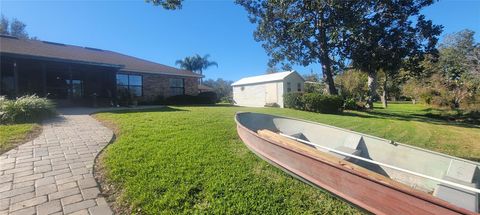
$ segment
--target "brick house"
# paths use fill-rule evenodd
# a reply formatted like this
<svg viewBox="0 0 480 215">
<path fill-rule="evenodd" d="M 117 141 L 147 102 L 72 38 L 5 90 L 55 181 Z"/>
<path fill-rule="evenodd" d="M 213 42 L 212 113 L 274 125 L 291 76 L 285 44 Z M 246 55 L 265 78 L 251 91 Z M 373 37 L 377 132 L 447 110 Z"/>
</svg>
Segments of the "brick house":
<svg viewBox="0 0 480 215">
<path fill-rule="evenodd" d="M 73 105 L 86 105 L 91 104 L 93 97 L 107 105 L 115 102 L 121 92 L 129 92 L 140 101 L 152 101 L 160 97 L 165 98 L 176 95 L 195 95 L 199 92 L 198 87 L 198 79 L 203 76 L 192 72 L 164 65 L 111 51 L 94 48 L 69 45 L 45 41 L 21 39 L 15 37 L 0 35 L 0 95 L 11 97 L 16 97 L 29 94 L 34 94 L 54 99 L 58 104 Z"/>
</svg>

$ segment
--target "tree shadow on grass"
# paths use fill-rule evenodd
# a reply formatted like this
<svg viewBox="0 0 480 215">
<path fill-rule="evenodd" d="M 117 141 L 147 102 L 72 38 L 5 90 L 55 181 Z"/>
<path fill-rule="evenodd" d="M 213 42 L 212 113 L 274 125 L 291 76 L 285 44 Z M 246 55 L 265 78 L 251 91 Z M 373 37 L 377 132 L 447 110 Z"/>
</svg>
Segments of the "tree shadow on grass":
<svg viewBox="0 0 480 215">
<path fill-rule="evenodd" d="M 170 106 L 164 106 L 166 107 L 150 108 L 137 109 L 135 108 L 130 109 L 112 110 L 108 110 L 97 112 L 98 113 L 110 113 L 115 114 L 134 113 L 142 113 L 161 112 L 169 112 L 186 111 L 190 111 L 188 110 L 183 109 L 168 107 Z"/>
<path fill-rule="evenodd" d="M 390 113 L 377 111 L 373 110 L 374 111 L 370 111 L 360 112 L 364 114 L 360 114 L 353 112 L 346 112 L 341 115 L 353 116 L 365 118 L 389 119 L 404 121 L 413 121 L 422 122 L 439 125 L 447 125 L 460 127 L 467 128 L 480 128 L 480 125 L 462 122 L 449 121 L 449 120 L 442 118 L 435 117 L 431 117 L 431 113 L 423 114 L 412 114 L 406 113 L 402 114 L 391 112 Z"/>
</svg>

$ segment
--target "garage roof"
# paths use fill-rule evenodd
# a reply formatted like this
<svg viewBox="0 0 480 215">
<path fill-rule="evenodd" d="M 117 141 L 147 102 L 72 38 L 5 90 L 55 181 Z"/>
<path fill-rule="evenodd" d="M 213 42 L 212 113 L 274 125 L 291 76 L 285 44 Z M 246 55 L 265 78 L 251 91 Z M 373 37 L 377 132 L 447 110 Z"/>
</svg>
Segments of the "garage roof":
<svg viewBox="0 0 480 215">
<path fill-rule="evenodd" d="M 284 79 L 291 74 L 296 73 L 301 77 L 297 72 L 293 71 L 286 71 L 284 72 L 280 72 L 263 75 L 247 77 L 241 79 L 233 83 L 231 86 L 236 86 L 252 84 L 268 82 L 280 81 Z"/>
</svg>

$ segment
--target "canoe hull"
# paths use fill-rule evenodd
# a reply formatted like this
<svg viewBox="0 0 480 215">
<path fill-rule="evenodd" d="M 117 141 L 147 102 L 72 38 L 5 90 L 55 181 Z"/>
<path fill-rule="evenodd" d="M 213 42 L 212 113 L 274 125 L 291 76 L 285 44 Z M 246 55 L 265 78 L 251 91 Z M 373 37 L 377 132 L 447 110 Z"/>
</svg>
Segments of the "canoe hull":
<svg viewBox="0 0 480 215">
<path fill-rule="evenodd" d="M 338 164 L 328 163 L 289 148 L 287 148 L 263 138 L 256 133 L 243 126 L 237 121 L 237 131 L 239 136 L 249 149 L 267 161 L 279 167 L 288 173 L 309 183 L 326 190 L 366 210 L 376 214 L 475 214 L 475 213 L 451 204 L 422 192 L 413 192 L 409 189 L 398 188 L 381 182 Z"/>
</svg>

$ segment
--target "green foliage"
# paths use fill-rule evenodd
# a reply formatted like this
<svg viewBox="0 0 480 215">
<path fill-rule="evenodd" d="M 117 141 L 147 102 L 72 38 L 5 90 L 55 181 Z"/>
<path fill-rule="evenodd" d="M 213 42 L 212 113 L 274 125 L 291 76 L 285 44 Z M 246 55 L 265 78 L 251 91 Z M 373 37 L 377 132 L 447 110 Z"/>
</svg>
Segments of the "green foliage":
<svg viewBox="0 0 480 215">
<path fill-rule="evenodd" d="M 160 6 L 164 8 L 164 9 L 171 10 L 181 9 L 182 8 L 182 4 L 183 0 L 144 0 L 148 3 L 151 3 L 156 6 Z"/>
<path fill-rule="evenodd" d="M 41 98 L 35 95 L 23 96 L 14 100 L 9 100 L 4 97 L 0 97 L 0 123 L 14 123 L 35 122 L 55 115 L 55 108 L 52 102 L 45 98 Z"/>
<path fill-rule="evenodd" d="M 307 74 L 302 77 L 305 79 L 304 88 L 304 92 L 309 93 L 317 93 L 324 94 L 326 88 L 325 84 L 318 74 L 313 72 L 311 69 L 310 74 Z"/>
<path fill-rule="evenodd" d="M 403 93 L 413 99 L 420 98 L 423 102 L 437 106 L 444 107 L 448 107 L 453 109 L 460 108 L 467 110 L 476 110 L 476 107 L 480 106 L 480 101 L 477 99 L 480 98 L 480 71 L 479 67 L 480 57 L 480 45 L 474 42 L 474 32 L 469 30 L 466 30 L 446 36 L 439 46 L 439 56 L 437 61 L 426 60 L 423 64 L 423 67 L 428 76 L 414 76 L 407 80 L 403 87 Z"/>
<path fill-rule="evenodd" d="M 343 111 L 343 107 L 344 101 L 342 97 L 340 96 L 329 95 L 325 95 L 314 93 L 307 93 L 303 95 L 304 109 L 304 110 L 313 112 L 326 113 L 339 113 Z"/>
<path fill-rule="evenodd" d="M 340 94 L 347 99 L 353 99 L 357 101 L 362 101 L 366 98 L 368 90 L 367 81 L 367 76 L 365 73 L 358 70 L 347 70 L 342 73 L 336 76 L 335 80 L 337 85 L 340 90 Z"/>
<path fill-rule="evenodd" d="M 266 107 L 278 108 L 281 106 L 279 104 L 275 103 L 267 103 L 263 106 Z"/>
<path fill-rule="evenodd" d="M 343 102 L 344 104 L 343 98 L 339 96 L 329 95 L 325 95 L 317 93 L 302 93 L 294 92 L 292 93 L 288 93 L 284 95 L 284 104 L 286 108 L 290 108 L 309 111 L 313 112 L 328 113 L 339 113 L 343 111 Z"/>
<path fill-rule="evenodd" d="M 233 82 L 219 78 L 219 79 L 216 80 L 210 79 L 203 81 L 203 85 L 213 88 L 214 92 L 216 93 L 219 100 L 223 102 L 233 101 L 232 96 L 232 89 L 231 85 Z"/>
<path fill-rule="evenodd" d="M 304 85 L 304 92 L 309 93 L 315 93 L 324 94 L 325 92 L 325 84 L 322 82 L 305 82 Z"/>
<path fill-rule="evenodd" d="M 284 94 L 284 104 L 285 108 L 289 108 L 301 110 L 304 109 L 304 104 L 302 96 L 303 96 L 303 93 L 295 92 L 290 92 L 292 93 L 288 93 Z"/>
<path fill-rule="evenodd" d="M 212 66 L 214 66 L 218 67 L 218 65 L 215 61 L 211 61 L 208 59 L 211 55 L 204 55 L 203 57 L 198 54 L 195 55 L 190 57 L 186 57 L 182 60 L 177 60 L 176 63 L 178 65 L 183 69 L 188 70 L 194 72 L 198 72 L 199 74 L 203 74 L 203 70 L 204 70 Z"/>
<path fill-rule="evenodd" d="M 26 24 L 19 20 L 15 18 L 14 17 L 11 21 L 2 14 L 1 16 L 0 25 L 0 34 L 13 36 L 16 37 L 23 39 L 29 39 L 29 36 L 26 30 Z M 32 38 L 30 39 L 34 39 L 36 38 Z"/>
<path fill-rule="evenodd" d="M 247 11 L 251 22 L 257 24 L 254 36 L 256 40 L 262 42 L 263 46 L 270 58 L 270 65 L 282 62 L 288 62 L 305 66 L 314 63 L 322 63 L 322 71 L 325 76 L 325 85 L 329 94 L 337 94 L 333 79 L 334 71 L 343 66 L 344 55 L 341 55 L 349 44 L 345 42 L 350 40 L 351 35 L 350 28 L 356 24 L 361 23 L 363 4 L 367 1 L 279 1 L 257 0 L 237 0 L 236 3 L 244 7 Z"/>
<path fill-rule="evenodd" d="M 215 104 L 217 100 L 216 94 L 213 92 L 204 92 L 196 96 L 188 95 L 180 95 L 168 97 L 166 100 L 166 104 L 177 105 L 201 104 Z"/>
<path fill-rule="evenodd" d="M 345 110 L 364 110 L 365 108 L 365 107 L 364 103 L 361 102 L 351 98 L 345 100 L 344 107 Z"/>
<path fill-rule="evenodd" d="M 141 100 L 139 101 L 139 105 L 165 105 L 166 103 L 166 99 L 161 95 L 154 97 L 154 99 L 147 99 Z"/>
<path fill-rule="evenodd" d="M 199 102 L 203 104 L 214 104 L 218 102 L 219 100 L 217 94 L 214 92 L 202 92 L 197 95 Z"/>
<path fill-rule="evenodd" d="M 428 20 L 419 12 L 424 8 L 434 3 L 430 0 L 414 0 L 403 2 L 401 7 L 398 7 L 398 3 L 393 1 L 386 1 L 381 4 L 374 2 L 367 3 L 366 12 L 370 15 L 364 16 L 361 26 L 351 28 L 352 34 L 356 36 L 350 38 L 347 52 L 352 62 L 352 66 L 368 74 L 368 86 L 367 107 L 373 108 L 372 104 L 377 95 L 376 88 L 376 75 L 382 71 L 387 74 L 384 76 L 391 79 L 396 77 L 406 61 L 413 67 L 419 63 L 425 54 L 435 54 L 438 37 L 442 31 L 442 26 L 433 24 L 431 20 Z M 383 92 L 387 93 L 388 88 L 384 87 Z M 385 78 L 383 85 L 387 85 Z M 404 20 L 415 20 L 415 22 L 409 21 Z"/>
</svg>

